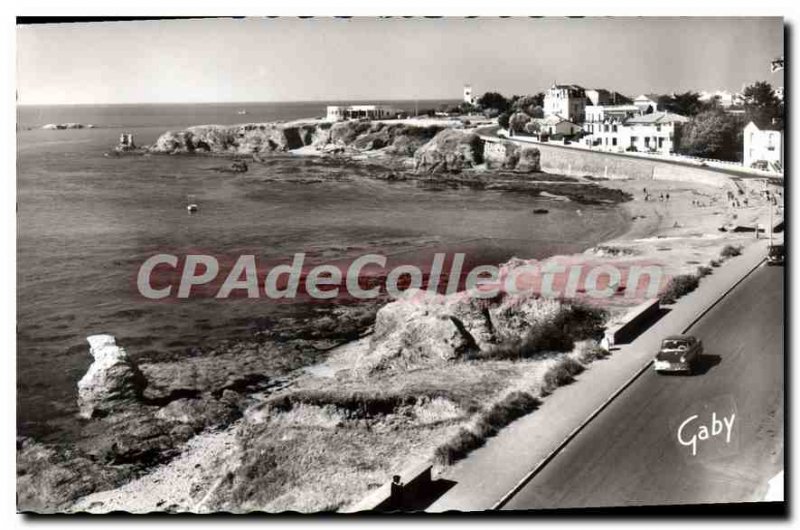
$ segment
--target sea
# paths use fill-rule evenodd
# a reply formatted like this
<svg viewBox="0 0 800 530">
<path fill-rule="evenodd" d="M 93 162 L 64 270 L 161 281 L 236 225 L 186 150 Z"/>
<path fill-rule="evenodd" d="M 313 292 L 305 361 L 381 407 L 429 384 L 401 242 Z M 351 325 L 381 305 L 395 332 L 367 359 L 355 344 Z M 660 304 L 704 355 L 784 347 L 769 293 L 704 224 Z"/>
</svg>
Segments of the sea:
<svg viewBox="0 0 800 530">
<path fill-rule="evenodd" d="M 146 300 L 135 291 L 135 279 L 142 262 L 152 255 L 165 252 L 180 255 L 197 252 L 225 256 L 253 253 L 271 260 L 288 260 L 301 251 L 317 262 L 350 259 L 370 253 L 390 254 L 399 264 L 407 257 L 417 260 L 441 252 L 466 252 L 471 263 L 499 264 L 512 257 L 541 258 L 556 254 L 577 252 L 624 232 L 628 223 L 619 208 L 543 200 L 512 192 L 420 187 L 417 183 L 376 180 L 355 167 L 334 180 L 316 178 L 327 169 L 314 157 L 284 155 L 239 175 L 216 171 L 225 161 L 218 158 L 183 156 L 106 156 L 124 132 L 132 133 L 138 145 L 153 143 L 163 132 L 193 125 L 275 121 L 325 116 L 325 105 L 345 102 L 18 106 L 17 134 L 17 434 L 45 441 L 63 441 L 77 411 L 77 383 L 91 363 L 86 336 L 101 333 L 113 334 L 134 359 L 146 351 L 149 358 L 180 355 L 194 347 L 252 335 L 254 322 L 290 309 L 266 300 L 194 298 L 168 303 Z M 435 108 L 452 101 L 385 101 L 404 110 Z M 43 124 L 69 122 L 92 124 L 93 128 L 43 131 Z M 201 206 L 197 215 L 187 215 L 186 204 L 189 196 Z M 536 207 L 547 207 L 549 215 L 531 215 Z"/>
</svg>

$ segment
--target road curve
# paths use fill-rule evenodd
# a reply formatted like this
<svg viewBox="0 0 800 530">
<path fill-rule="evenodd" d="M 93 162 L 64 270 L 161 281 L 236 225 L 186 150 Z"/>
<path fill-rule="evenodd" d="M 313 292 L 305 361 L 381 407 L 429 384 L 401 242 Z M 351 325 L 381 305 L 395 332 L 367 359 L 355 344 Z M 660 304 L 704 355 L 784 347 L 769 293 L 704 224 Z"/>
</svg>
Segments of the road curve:
<svg viewBox="0 0 800 530">
<path fill-rule="evenodd" d="M 783 469 L 784 381 L 784 285 L 783 268 L 763 265 L 688 331 L 701 338 L 705 347 L 704 364 L 699 374 L 692 376 L 667 376 L 648 371 L 639 378 L 502 507 L 509 510 L 734 502 L 761 500 L 766 493 L 768 481 Z M 684 426 L 683 441 L 688 442 L 715 412 L 718 419 L 735 414 L 729 442 L 723 433 L 698 442 L 696 455 L 692 455 L 691 446 L 679 443 L 677 433 L 680 424 L 697 413 L 697 418 Z"/>
</svg>

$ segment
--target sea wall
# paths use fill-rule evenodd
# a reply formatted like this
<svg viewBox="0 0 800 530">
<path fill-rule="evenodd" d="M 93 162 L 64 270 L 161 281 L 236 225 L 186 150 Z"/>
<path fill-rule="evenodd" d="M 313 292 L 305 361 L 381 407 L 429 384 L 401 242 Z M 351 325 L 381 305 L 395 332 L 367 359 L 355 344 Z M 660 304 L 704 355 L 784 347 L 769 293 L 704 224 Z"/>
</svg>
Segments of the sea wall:
<svg viewBox="0 0 800 530">
<path fill-rule="evenodd" d="M 625 178 L 680 181 L 704 184 L 717 187 L 724 187 L 730 184 L 730 175 L 702 168 L 676 164 L 664 161 L 616 155 L 608 153 L 547 145 L 546 143 L 537 143 L 536 146 L 540 153 L 540 163 L 543 171 L 576 176 L 590 175 L 599 178 L 617 179 Z"/>
</svg>

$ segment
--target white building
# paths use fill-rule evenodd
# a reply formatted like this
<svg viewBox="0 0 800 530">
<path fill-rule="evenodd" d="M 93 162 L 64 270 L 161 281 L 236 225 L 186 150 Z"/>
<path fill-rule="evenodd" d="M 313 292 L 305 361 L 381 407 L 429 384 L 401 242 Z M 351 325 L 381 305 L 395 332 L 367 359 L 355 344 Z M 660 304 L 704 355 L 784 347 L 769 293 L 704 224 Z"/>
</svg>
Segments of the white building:
<svg viewBox="0 0 800 530">
<path fill-rule="evenodd" d="M 594 131 L 583 140 L 589 145 L 600 150 L 616 152 L 632 151 L 641 152 L 652 152 L 664 154 L 674 152 L 680 127 L 685 123 L 689 121 L 686 117 L 662 111 L 633 116 L 624 120 L 612 118 L 602 123 L 595 123 Z"/>
<path fill-rule="evenodd" d="M 351 105 L 349 106 L 327 106 L 327 121 L 333 122 L 354 119 L 391 119 L 396 118 L 403 112 L 388 105 Z"/>
<path fill-rule="evenodd" d="M 587 102 L 586 94 L 582 87 L 575 85 L 560 85 L 555 84 L 545 93 L 544 102 L 544 112 L 545 116 L 556 116 L 574 123 L 583 123 L 585 115 L 585 109 Z"/>
<path fill-rule="evenodd" d="M 782 131 L 768 128 L 760 129 L 752 120 L 744 129 L 743 150 L 743 165 L 746 167 L 758 167 L 762 169 L 772 170 L 783 173 L 783 154 Z"/>
<path fill-rule="evenodd" d="M 551 115 L 544 118 L 535 118 L 530 121 L 538 125 L 540 135 L 541 134 L 546 134 L 550 136 L 555 135 L 571 136 L 580 132 L 581 130 L 581 126 L 573 122 L 564 119 L 556 115 Z"/>
</svg>

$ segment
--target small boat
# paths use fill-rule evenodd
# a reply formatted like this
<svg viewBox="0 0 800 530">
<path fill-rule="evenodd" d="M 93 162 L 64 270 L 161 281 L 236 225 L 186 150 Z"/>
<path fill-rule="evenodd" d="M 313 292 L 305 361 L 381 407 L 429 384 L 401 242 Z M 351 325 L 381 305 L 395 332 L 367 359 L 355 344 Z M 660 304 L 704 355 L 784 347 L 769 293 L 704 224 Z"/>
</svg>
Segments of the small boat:
<svg viewBox="0 0 800 530">
<path fill-rule="evenodd" d="M 535 214 L 545 214 L 549 213 L 549 210 L 541 208 L 536 208 L 538 209 L 534 209 L 533 212 Z"/>
<path fill-rule="evenodd" d="M 246 109 L 241 109 L 237 111 L 238 116 L 239 115 L 246 115 L 247 113 Z"/>
<path fill-rule="evenodd" d="M 186 205 L 187 210 L 190 214 L 192 213 L 196 213 L 199 209 L 199 208 L 195 200 L 193 195 L 188 195 L 187 198 L 187 207 Z"/>
</svg>

